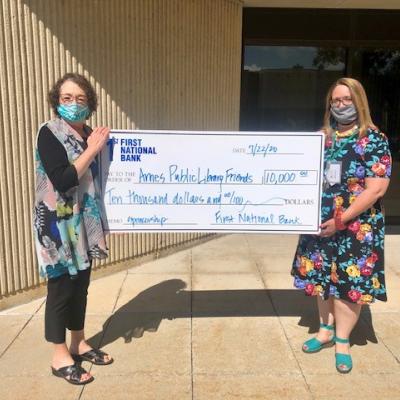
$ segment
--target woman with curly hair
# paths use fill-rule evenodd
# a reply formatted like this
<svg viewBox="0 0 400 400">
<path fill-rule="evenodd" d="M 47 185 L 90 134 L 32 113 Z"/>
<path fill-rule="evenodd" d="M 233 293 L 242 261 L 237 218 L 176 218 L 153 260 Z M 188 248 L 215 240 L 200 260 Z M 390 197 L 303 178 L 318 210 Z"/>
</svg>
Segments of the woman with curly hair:
<svg viewBox="0 0 400 400">
<path fill-rule="evenodd" d="M 97 156 L 109 139 L 109 127 L 98 127 L 93 130 L 84 123 L 97 108 L 97 95 L 89 82 L 83 75 L 68 73 L 58 80 L 50 91 L 48 99 L 56 117 L 42 125 L 38 130 L 36 152 L 36 181 L 34 219 L 34 232 L 40 275 L 47 278 L 47 295 L 45 315 L 45 339 L 54 344 L 54 351 L 51 370 L 54 375 L 66 379 L 69 383 L 81 385 L 91 382 L 94 378 L 82 368 L 81 363 L 84 360 L 100 365 L 110 364 L 113 360 L 110 356 L 98 349 L 93 349 L 85 340 L 84 325 L 92 258 L 107 258 L 107 249 L 104 236 L 102 220 L 103 216 L 98 183 Z M 66 344 L 66 329 L 71 330 L 71 343 L 69 349 Z"/>
</svg>

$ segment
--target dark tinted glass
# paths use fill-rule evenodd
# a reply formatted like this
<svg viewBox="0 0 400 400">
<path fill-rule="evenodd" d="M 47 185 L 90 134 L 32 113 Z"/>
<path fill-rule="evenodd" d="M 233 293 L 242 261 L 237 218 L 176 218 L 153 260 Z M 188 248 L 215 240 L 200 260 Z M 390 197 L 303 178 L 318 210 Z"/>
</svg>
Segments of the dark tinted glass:
<svg viewBox="0 0 400 400">
<path fill-rule="evenodd" d="M 345 51 L 341 48 L 307 47 L 291 46 L 255 46 L 249 45 L 244 47 L 244 59 L 242 77 L 241 130 L 272 131 L 313 131 L 321 128 L 326 93 L 332 82 L 344 75 L 345 67 Z"/>
</svg>

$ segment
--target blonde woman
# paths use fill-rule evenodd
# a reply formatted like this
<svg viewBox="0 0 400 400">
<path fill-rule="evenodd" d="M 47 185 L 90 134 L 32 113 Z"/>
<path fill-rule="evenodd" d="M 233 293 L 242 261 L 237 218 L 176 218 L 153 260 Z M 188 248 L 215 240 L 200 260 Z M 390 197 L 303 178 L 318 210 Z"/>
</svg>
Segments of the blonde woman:
<svg viewBox="0 0 400 400">
<path fill-rule="evenodd" d="M 370 304 L 377 300 L 387 301 L 384 271 L 384 219 L 381 200 L 388 187 L 391 173 L 391 157 L 386 136 L 374 125 L 371 119 L 366 93 L 360 82 L 351 78 L 341 78 L 332 85 L 327 94 L 323 129 L 326 135 L 324 188 L 322 198 L 322 217 L 321 232 L 319 236 L 301 235 L 292 268 L 295 287 L 304 290 L 307 295 L 315 295 L 317 299 L 320 323 L 320 328 L 317 335 L 303 344 L 303 351 L 307 353 L 317 352 L 323 348 L 335 345 L 336 353 L 336 369 L 341 373 L 349 373 L 353 365 L 350 353 L 349 337 L 358 320 L 362 304 Z"/>
</svg>

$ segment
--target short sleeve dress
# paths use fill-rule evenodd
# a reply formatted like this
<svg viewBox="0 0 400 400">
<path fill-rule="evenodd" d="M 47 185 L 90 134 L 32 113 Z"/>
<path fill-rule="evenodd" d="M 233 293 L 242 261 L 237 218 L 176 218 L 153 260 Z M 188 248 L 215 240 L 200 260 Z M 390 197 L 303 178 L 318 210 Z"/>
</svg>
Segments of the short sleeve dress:
<svg viewBox="0 0 400 400">
<path fill-rule="evenodd" d="M 385 227 L 382 201 L 378 200 L 373 206 L 351 221 L 346 230 L 339 231 L 329 238 L 324 238 L 314 235 L 301 235 L 299 241 L 293 263 L 292 272 L 295 287 L 304 290 L 307 295 L 320 295 L 325 299 L 331 296 L 359 304 L 370 304 L 376 299 L 387 301 L 384 271 L 384 231 Z M 332 140 L 327 137 L 325 151 L 325 169 L 330 161 L 341 164 L 341 182 L 333 185 L 325 185 L 322 196 L 322 222 L 332 218 L 335 212 L 343 212 L 365 188 L 365 178 L 389 178 L 391 174 L 391 158 L 387 137 L 379 130 L 369 129 L 361 139 L 357 128 L 350 136 Z"/>
</svg>

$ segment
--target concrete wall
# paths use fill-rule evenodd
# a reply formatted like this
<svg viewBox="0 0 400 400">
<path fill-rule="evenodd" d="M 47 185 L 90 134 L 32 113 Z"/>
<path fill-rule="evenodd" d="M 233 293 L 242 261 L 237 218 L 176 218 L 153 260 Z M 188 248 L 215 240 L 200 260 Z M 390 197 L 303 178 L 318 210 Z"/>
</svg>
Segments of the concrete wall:
<svg viewBox="0 0 400 400">
<path fill-rule="evenodd" d="M 242 2 L 233 0 L 1 0 L 0 5 L 0 287 L 0 299 L 5 305 L 5 299 L 17 293 L 41 284 L 37 271 L 31 228 L 34 180 L 33 173 L 33 150 L 36 131 L 39 125 L 52 116 L 46 101 L 47 92 L 56 79 L 70 71 L 82 73 L 90 79 L 100 97 L 100 108 L 90 122 L 91 126 L 104 125 L 121 129 L 199 129 L 238 130 L 240 87 Z M 107 265 L 153 253 L 201 238 L 201 234 L 124 234 L 110 237 L 109 243 L 111 250 Z"/>
</svg>

